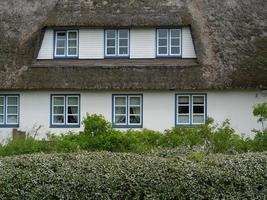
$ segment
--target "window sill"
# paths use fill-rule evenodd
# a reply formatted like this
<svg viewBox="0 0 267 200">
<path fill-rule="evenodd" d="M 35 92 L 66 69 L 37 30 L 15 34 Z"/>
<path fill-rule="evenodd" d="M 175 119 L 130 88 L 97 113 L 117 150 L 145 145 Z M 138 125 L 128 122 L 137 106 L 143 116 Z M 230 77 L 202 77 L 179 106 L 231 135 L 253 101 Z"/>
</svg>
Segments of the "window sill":
<svg viewBox="0 0 267 200">
<path fill-rule="evenodd" d="M 13 125 L 3 124 L 5 125 L 0 125 L 0 128 L 19 128 L 19 124 L 13 124 L 15 125 L 11 124 Z"/>
<path fill-rule="evenodd" d="M 80 128 L 80 124 L 78 125 L 50 125 L 49 129 L 50 128 Z"/>
<path fill-rule="evenodd" d="M 115 128 L 143 128 L 143 125 L 114 125 L 113 123 L 112 127 Z"/>
</svg>

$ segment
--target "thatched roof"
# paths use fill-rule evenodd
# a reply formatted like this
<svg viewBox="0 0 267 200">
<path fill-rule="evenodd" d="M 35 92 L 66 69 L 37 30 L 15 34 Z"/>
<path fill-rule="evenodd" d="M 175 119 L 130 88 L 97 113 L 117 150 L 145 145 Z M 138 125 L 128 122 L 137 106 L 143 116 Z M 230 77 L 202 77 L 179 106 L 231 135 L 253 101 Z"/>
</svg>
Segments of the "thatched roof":
<svg viewBox="0 0 267 200">
<path fill-rule="evenodd" d="M 267 2 L 260 0 L 229 0 L 223 1 L 203 0 L 70 0 L 0 0 L 0 30 L 2 37 L 0 41 L 0 89 L 90 89 L 94 90 L 111 89 L 233 89 L 242 88 L 246 89 L 267 88 Z M 118 26 L 141 27 L 168 26 L 172 25 L 191 25 L 198 58 L 197 60 L 162 60 L 156 59 L 152 61 L 147 60 L 107 61 L 100 60 L 90 61 L 73 61 L 69 63 L 62 61 L 54 61 L 36 62 L 36 55 L 39 49 L 45 27 L 73 26 L 78 27 L 84 26 L 89 27 Z"/>
</svg>

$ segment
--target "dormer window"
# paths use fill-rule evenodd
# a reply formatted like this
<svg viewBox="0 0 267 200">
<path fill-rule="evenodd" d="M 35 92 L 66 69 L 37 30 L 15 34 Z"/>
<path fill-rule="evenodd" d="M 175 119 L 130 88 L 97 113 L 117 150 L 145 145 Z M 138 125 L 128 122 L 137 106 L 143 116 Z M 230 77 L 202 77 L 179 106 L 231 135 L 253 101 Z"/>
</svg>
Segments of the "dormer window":
<svg viewBox="0 0 267 200">
<path fill-rule="evenodd" d="M 53 55 L 57 58 L 77 58 L 78 56 L 78 31 L 76 30 L 71 30 L 67 31 L 56 31 L 55 34 L 55 55 Z"/>
<path fill-rule="evenodd" d="M 121 29 L 117 30 L 105 30 L 105 57 L 129 57 L 129 30 L 127 29 Z"/>
<path fill-rule="evenodd" d="M 157 29 L 157 57 L 177 57 L 181 56 L 181 29 Z"/>
</svg>

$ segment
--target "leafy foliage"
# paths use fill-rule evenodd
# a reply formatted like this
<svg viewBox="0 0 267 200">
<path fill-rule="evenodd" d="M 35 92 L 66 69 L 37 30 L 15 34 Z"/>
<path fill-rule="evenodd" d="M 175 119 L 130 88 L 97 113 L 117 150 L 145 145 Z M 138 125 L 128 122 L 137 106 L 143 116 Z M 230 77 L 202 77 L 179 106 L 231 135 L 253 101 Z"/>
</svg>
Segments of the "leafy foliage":
<svg viewBox="0 0 267 200">
<path fill-rule="evenodd" d="M 267 102 L 263 102 L 265 103 L 258 104 L 255 106 L 254 107 L 253 112 L 254 116 L 258 117 L 258 123 L 259 121 L 262 125 L 263 131 L 266 128 L 264 123 L 267 121 Z"/>
<path fill-rule="evenodd" d="M 0 146 L 0 156 L 35 153 L 42 152 L 46 153 L 59 152 L 77 152 L 82 150 L 97 151 L 128 152 L 143 153 L 162 148 L 173 148 L 181 146 L 193 149 L 196 146 L 201 146 L 206 153 L 239 153 L 253 151 L 267 151 L 267 135 L 266 131 L 258 131 L 254 139 L 244 138 L 235 133 L 234 129 L 231 128 L 229 120 L 227 120 L 220 126 L 214 125 L 213 120 L 209 119 L 207 124 L 193 127 L 177 127 L 167 130 L 162 133 L 155 131 L 145 129 L 141 130 L 130 130 L 123 132 L 113 128 L 110 123 L 105 120 L 103 116 L 95 115 L 88 115 L 84 120 L 84 133 L 77 135 L 79 134 L 70 133 L 58 136 L 52 134 L 48 135 L 48 140 L 36 141 L 33 137 L 29 137 L 25 140 L 14 139 L 8 142 L 6 145 Z"/>
<path fill-rule="evenodd" d="M 204 158 L 200 154 L 188 159 L 185 157 L 161 157 L 154 155 L 141 155 L 125 153 L 97 152 L 90 153 L 68 154 L 38 154 L 0 158 L 0 199 L 12 199 L 14 200 L 27 199 L 119 199 L 123 200 L 130 199 L 240 199 L 265 199 L 267 192 L 267 154 L 263 153 L 228 155 L 208 155 Z"/>
</svg>

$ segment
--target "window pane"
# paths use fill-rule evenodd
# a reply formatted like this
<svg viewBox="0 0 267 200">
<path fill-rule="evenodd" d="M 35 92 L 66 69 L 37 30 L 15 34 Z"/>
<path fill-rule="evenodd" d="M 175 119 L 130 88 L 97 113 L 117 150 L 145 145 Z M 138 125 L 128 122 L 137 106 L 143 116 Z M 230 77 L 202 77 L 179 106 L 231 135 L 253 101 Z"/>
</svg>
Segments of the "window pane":
<svg viewBox="0 0 267 200">
<path fill-rule="evenodd" d="M 17 114 L 17 106 L 8 106 L 7 109 L 7 114 Z"/>
<path fill-rule="evenodd" d="M 133 124 L 134 123 L 135 124 L 139 124 L 141 122 L 140 117 L 141 116 L 130 116 L 130 123 Z"/>
<path fill-rule="evenodd" d="M 107 35 L 107 38 L 115 38 L 115 30 L 108 30 L 106 31 Z"/>
<path fill-rule="evenodd" d="M 119 42 L 119 46 L 128 46 L 128 39 L 120 39 Z"/>
<path fill-rule="evenodd" d="M 18 105 L 18 98 L 16 97 L 8 97 L 7 104 L 10 105 Z"/>
<path fill-rule="evenodd" d="M 69 40 L 68 42 L 68 46 L 71 47 L 76 47 L 77 45 L 77 40 Z"/>
<path fill-rule="evenodd" d="M 178 98 L 178 103 L 181 104 L 189 104 L 189 97 L 187 96 L 181 96 L 179 97 Z"/>
<path fill-rule="evenodd" d="M 204 106 L 193 106 L 193 113 L 204 113 Z"/>
<path fill-rule="evenodd" d="M 115 44 L 115 39 L 108 39 L 107 42 L 107 46 L 113 46 L 114 48 Z"/>
<path fill-rule="evenodd" d="M 115 48 L 107 48 L 107 54 L 110 55 L 114 55 L 115 53 Z"/>
<path fill-rule="evenodd" d="M 126 114 L 126 107 L 116 107 L 115 110 L 115 114 Z"/>
<path fill-rule="evenodd" d="M 196 104 L 203 104 L 204 102 L 204 97 L 202 96 L 194 96 L 193 99 L 193 103 Z"/>
<path fill-rule="evenodd" d="M 178 114 L 188 114 L 189 112 L 189 106 L 179 106 L 178 112 L 180 113 Z"/>
<path fill-rule="evenodd" d="M 141 103 L 141 98 L 139 97 L 130 97 L 130 105 L 140 105 Z"/>
<path fill-rule="evenodd" d="M 167 54 L 167 47 L 159 47 L 159 54 Z"/>
<path fill-rule="evenodd" d="M 160 46 L 165 46 L 165 48 L 168 44 L 167 43 L 167 39 L 159 39 L 158 44 Z"/>
<path fill-rule="evenodd" d="M 66 123 L 78 123 L 78 116 L 76 115 L 69 115 L 68 118 L 68 122 Z"/>
<path fill-rule="evenodd" d="M 172 39 L 174 37 L 180 37 L 180 29 L 171 29 L 171 35 Z"/>
<path fill-rule="evenodd" d="M 0 97 L 0 105 L 4 105 L 4 97 Z"/>
<path fill-rule="evenodd" d="M 128 30 L 120 30 L 118 31 L 119 33 L 119 38 L 128 38 Z"/>
<path fill-rule="evenodd" d="M 64 107 L 60 106 L 55 106 L 53 109 L 53 114 L 64 114 Z"/>
<path fill-rule="evenodd" d="M 65 47 L 65 40 L 57 40 L 57 47 Z"/>
<path fill-rule="evenodd" d="M 204 123 L 204 115 L 196 115 L 198 116 L 193 116 L 193 123 Z"/>
<path fill-rule="evenodd" d="M 68 54 L 71 55 L 76 55 L 77 53 L 77 49 L 75 48 L 68 48 Z"/>
<path fill-rule="evenodd" d="M 126 123 L 126 117 L 124 116 L 115 116 L 115 123 L 118 124 L 122 123 Z"/>
<path fill-rule="evenodd" d="M 53 116 L 54 123 L 62 123 L 60 124 L 64 123 L 64 115 L 58 115 L 60 116 L 56 115 L 58 116 Z"/>
<path fill-rule="evenodd" d="M 180 40 L 178 39 L 171 39 L 171 45 L 178 46 L 180 46 Z"/>
<path fill-rule="evenodd" d="M 60 56 L 65 55 L 65 49 L 63 48 L 57 48 L 56 51 L 56 55 L 62 55 Z"/>
<path fill-rule="evenodd" d="M 130 114 L 140 114 L 140 109 L 141 111 L 140 107 L 130 107 Z"/>
<path fill-rule="evenodd" d="M 4 116 L 2 115 L 0 115 L 0 124 L 3 124 L 4 122 Z"/>
<path fill-rule="evenodd" d="M 7 123 L 9 124 L 13 123 L 11 124 L 16 123 L 17 123 L 18 116 L 16 115 L 8 115 L 7 118 Z"/>
<path fill-rule="evenodd" d="M 171 47 L 171 54 L 180 54 L 180 47 Z"/>
<path fill-rule="evenodd" d="M 57 35 L 57 39 L 60 40 L 65 40 L 66 33 L 64 32 L 58 32 Z"/>
<path fill-rule="evenodd" d="M 183 123 L 181 124 L 189 123 L 189 116 L 180 116 L 179 114 L 178 119 L 178 123 Z"/>
<path fill-rule="evenodd" d="M 78 106 L 69 106 L 68 109 L 68 114 L 78 114 Z"/>
<path fill-rule="evenodd" d="M 115 105 L 126 105 L 126 97 L 115 97 Z"/>
<path fill-rule="evenodd" d="M 4 106 L 0 106 L 0 114 L 4 114 Z"/>
<path fill-rule="evenodd" d="M 68 97 L 68 105 L 76 105 L 80 104 L 77 102 L 79 102 L 78 98 L 79 99 L 78 97 Z"/>
<path fill-rule="evenodd" d="M 126 47 L 121 48 L 123 47 L 119 48 L 119 54 L 128 54 L 128 48 L 127 47 L 125 48 Z"/>
<path fill-rule="evenodd" d="M 162 37 L 167 38 L 168 32 L 168 30 L 166 29 L 158 29 L 158 37 Z"/>
<path fill-rule="evenodd" d="M 68 38 L 71 39 L 76 39 L 77 37 L 77 32 L 68 32 Z"/>
<path fill-rule="evenodd" d="M 64 105 L 64 97 L 54 97 L 53 99 L 54 103 L 52 104 L 57 105 Z"/>
</svg>

